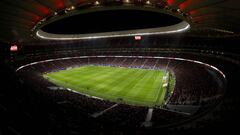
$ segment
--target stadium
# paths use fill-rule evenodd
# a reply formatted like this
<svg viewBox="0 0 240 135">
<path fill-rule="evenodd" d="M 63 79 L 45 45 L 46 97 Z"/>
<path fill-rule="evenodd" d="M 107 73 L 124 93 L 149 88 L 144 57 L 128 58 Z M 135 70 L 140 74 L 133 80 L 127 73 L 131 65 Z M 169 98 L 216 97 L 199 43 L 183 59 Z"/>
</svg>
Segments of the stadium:
<svg viewBox="0 0 240 135">
<path fill-rule="evenodd" d="M 216 134 L 224 132 L 233 133 L 238 130 L 239 114 L 239 97 L 240 49 L 238 45 L 240 39 L 239 18 L 240 9 L 238 0 L 104 0 L 94 1 L 64 0 L 1 0 L 0 5 L 1 16 L 0 23 L 0 70 L 1 74 L 0 101 L 0 134 L 47 134 L 51 135 L 102 134 L 147 134 L 151 133 L 174 134 L 203 134 L 212 133 Z"/>
</svg>

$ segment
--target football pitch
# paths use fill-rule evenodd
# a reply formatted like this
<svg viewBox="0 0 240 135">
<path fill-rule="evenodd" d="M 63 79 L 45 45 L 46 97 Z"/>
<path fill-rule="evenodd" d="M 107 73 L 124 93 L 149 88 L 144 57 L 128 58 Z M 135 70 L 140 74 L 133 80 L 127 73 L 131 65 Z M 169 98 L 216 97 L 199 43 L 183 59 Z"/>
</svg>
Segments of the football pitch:
<svg viewBox="0 0 240 135">
<path fill-rule="evenodd" d="M 174 84 L 174 79 L 168 71 L 162 70 L 141 69 L 137 68 L 112 67 L 110 66 L 100 66 L 88 65 L 75 68 L 71 68 L 54 72 L 44 74 L 43 76 L 51 82 L 61 87 L 68 88 L 83 94 L 96 97 L 114 102 L 119 102 L 132 105 L 147 106 L 151 107 L 154 106 L 162 106 L 166 101 L 174 87 L 171 86 Z M 167 84 L 167 86 L 164 86 L 164 83 Z"/>
</svg>

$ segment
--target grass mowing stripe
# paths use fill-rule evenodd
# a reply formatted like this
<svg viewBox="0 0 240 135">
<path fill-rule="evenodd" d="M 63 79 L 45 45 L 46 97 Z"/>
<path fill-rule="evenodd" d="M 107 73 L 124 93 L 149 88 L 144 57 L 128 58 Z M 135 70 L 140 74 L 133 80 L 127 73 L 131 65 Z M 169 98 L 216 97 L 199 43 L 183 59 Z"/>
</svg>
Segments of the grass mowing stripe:
<svg viewBox="0 0 240 135">
<path fill-rule="evenodd" d="M 102 80 L 98 81 L 94 79 L 98 76 L 101 76 L 102 74 L 107 75 L 111 73 L 112 72 L 108 72 L 109 70 L 106 71 L 106 70 L 103 71 L 99 72 L 96 74 L 90 74 L 87 76 L 85 76 L 78 80 L 74 81 L 76 85 L 80 88 L 88 89 L 90 88 L 94 88 L 94 84 L 95 86 L 96 84 L 102 82 L 100 81 L 104 81 Z M 108 74 L 105 73 L 107 72 Z"/>
<path fill-rule="evenodd" d="M 110 70 L 108 69 L 107 68 L 103 70 L 99 70 L 98 72 L 95 71 L 99 69 L 98 68 L 96 69 L 92 69 L 94 70 L 90 72 L 87 74 L 81 74 L 83 73 L 76 74 L 70 77 L 66 77 L 66 78 L 64 76 L 62 77 L 69 80 L 69 79 L 73 81 L 70 81 L 74 83 L 75 81 L 77 83 L 82 82 L 83 83 L 88 81 L 85 81 L 96 77 L 97 76 L 102 75 L 102 72 L 106 73 L 105 72 Z M 77 80 L 73 78 L 79 78 Z"/>
<path fill-rule="evenodd" d="M 92 76 L 90 75 L 89 77 L 90 79 L 83 82 L 78 84 L 75 84 L 80 88 L 81 88 L 82 93 L 84 91 L 84 93 L 88 94 L 92 93 L 92 90 L 98 90 L 98 87 L 95 86 L 97 82 L 93 80 L 90 80 L 95 78 L 94 77 L 96 76 Z M 92 88 L 91 89 L 91 91 L 85 90 L 87 89 L 86 87 Z M 101 72 L 101 75 L 103 73 L 104 75 L 104 72 Z M 84 86 L 85 87 L 82 86 L 83 84 Z M 108 72 L 111 73 L 113 72 Z M 82 89 L 86 89 L 84 90 Z"/>
<path fill-rule="evenodd" d="M 52 75 L 50 74 L 54 75 L 57 75 L 62 74 L 60 75 L 65 75 L 65 77 L 69 75 L 74 75 L 72 74 L 78 73 L 82 71 L 84 71 L 84 73 L 88 73 L 88 72 L 93 70 L 94 68 L 93 69 L 90 65 L 88 69 L 87 66 L 83 66 L 79 68 L 77 68 L 64 70 L 58 71 L 58 74 L 52 74 L 55 72 L 51 73 L 48 74 Z"/>
<path fill-rule="evenodd" d="M 153 73 L 154 72 L 146 72 L 146 75 L 143 77 L 139 79 L 139 80 L 129 93 L 129 94 L 133 95 L 134 98 L 142 98 L 143 101 L 145 98 L 143 98 L 146 94 L 147 93 L 152 90 L 149 89 L 148 79 L 149 80 L 153 79 L 151 77 Z"/>
<path fill-rule="evenodd" d="M 123 87 L 124 84 L 126 84 L 126 82 L 124 82 L 130 78 L 132 77 L 129 77 L 129 75 L 134 76 L 137 74 L 137 70 L 127 70 L 128 74 L 120 75 L 120 76 L 115 82 L 114 80 L 114 84 L 113 82 L 111 86 L 112 91 L 105 92 L 107 93 L 105 94 L 110 94 L 116 96 L 115 94 L 122 89 L 119 88 Z"/>
<path fill-rule="evenodd" d="M 117 92 L 117 95 L 123 98 L 124 96 L 127 97 L 126 95 L 130 96 L 128 94 L 128 93 L 136 84 L 137 81 L 138 83 L 139 78 L 144 77 L 145 73 L 144 71 L 138 70 L 137 71 L 137 72 L 135 76 L 134 77 L 130 77 L 123 81 L 125 83 L 119 87 L 120 89 L 121 90 Z"/>
<path fill-rule="evenodd" d="M 104 66 L 97 66 L 91 65 L 89 66 L 84 66 L 61 71 L 57 72 L 53 72 L 48 74 L 44 74 L 43 76 L 59 86 L 67 87 L 80 92 L 83 93 L 103 98 L 109 100 L 118 102 L 118 98 L 122 98 L 127 104 L 131 104 L 147 106 L 155 106 L 156 102 L 156 93 L 160 93 L 158 105 L 164 102 L 165 91 L 163 89 L 159 89 L 161 85 L 162 79 L 164 75 L 164 71 L 158 70 L 139 69 L 131 68 L 116 67 Z"/>
<path fill-rule="evenodd" d="M 73 69 L 67 70 L 63 70 L 56 73 L 55 72 L 49 73 L 48 72 L 47 76 L 58 78 L 56 77 L 60 78 L 64 77 L 65 79 L 72 78 L 79 75 L 87 75 L 91 73 L 96 73 L 95 68 L 93 68 L 90 66 L 88 70 L 86 67 L 83 67 L 77 68 L 78 70 L 75 69 L 71 70 Z"/>
<path fill-rule="evenodd" d="M 137 77 L 135 78 L 130 82 L 129 83 L 127 82 L 125 83 L 128 83 L 126 86 L 122 88 L 122 89 L 119 93 L 118 91 L 118 95 L 120 93 L 120 95 L 128 98 L 134 98 L 134 96 L 137 91 L 136 90 L 138 89 L 135 89 L 136 86 L 140 80 L 141 79 L 138 79 Z M 143 72 L 138 76 L 142 79 L 144 79 L 147 74 L 144 72 Z"/>
<path fill-rule="evenodd" d="M 118 70 L 118 72 L 112 72 L 114 73 L 110 75 L 113 75 L 107 79 L 105 78 L 106 79 L 103 84 L 97 84 L 96 88 L 97 87 L 100 87 L 101 91 L 101 92 L 105 92 L 110 89 L 103 89 L 110 86 L 114 86 L 122 80 L 120 79 L 124 76 L 128 76 L 129 74 L 130 73 L 134 71 L 129 70 L 121 74 L 119 73 L 123 72 L 122 68 L 121 70 Z"/>
<path fill-rule="evenodd" d="M 156 78 L 153 78 L 157 75 L 156 74 L 155 72 L 149 72 L 151 73 L 149 77 L 147 79 L 145 83 L 145 86 L 147 83 L 148 87 L 146 87 L 140 88 L 138 93 L 136 93 L 138 94 L 134 96 L 138 97 L 141 97 L 145 100 L 154 100 L 156 96 L 157 95 L 150 96 L 152 97 L 147 96 L 153 89 L 153 80 Z"/>
<path fill-rule="evenodd" d="M 158 86 L 162 84 L 160 83 L 162 79 L 162 75 L 160 71 L 156 72 L 155 73 L 152 78 L 154 79 L 150 80 L 149 84 L 150 82 L 151 84 L 152 88 L 151 86 L 152 90 L 148 93 L 149 94 L 145 96 L 147 97 L 153 97 L 153 95 L 156 99 L 156 91 L 160 90 L 158 89 L 159 87 Z M 156 82 L 159 82 L 157 85 Z M 150 94 L 153 93 L 152 95 Z"/>
<path fill-rule="evenodd" d="M 148 93 L 147 97 L 151 97 L 154 96 L 156 101 L 157 98 L 157 94 L 160 93 L 158 91 L 162 89 L 159 89 L 160 85 L 162 85 L 162 79 L 164 75 L 163 76 L 162 72 L 158 72 L 158 73 L 154 80 L 153 81 L 153 87 L 152 91 Z"/>
<path fill-rule="evenodd" d="M 66 78 L 63 76 L 57 76 L 51 77 L 50 81 L 52 79 L 56 80 L 55 81 L 54 80 L 55 84 L 57 79 L 57 83 L 66 87 L 67 86 L 68 88 L 75 89 L 75 90 L 80 88 L 81 90 L 86 89 L 87 86 L 83 84 L 85 83 L 83 82 L 88 82 L 86 81 L 88 76 L 88 78 L 94 78 L 94 76 L 98 75 L 102 72 L 104 71 L 102 69 L 101 72 L 99 72 L 95 74 L 91 74 L 87 76 L 83 77 L 85 76 L 81 76 L 81 80 L 80 78 L 76 80 L 77 79 L 73 79 L 77 76 L 70 77 L 66 77 Z M 78 86 L 81 85 L 82 87 L 82 88 Z"/>
<path fill-rule="evenodd" d="M 156 104 L 159 105 L 160 105 L 164 102 L 165 92 L 166 92 L 166 88 L 163 87 L 163 79 L 162 77 L 161 86 L 160 84 L 159 89 L 158 93 L 159 91 L 158 98 L 156 101 Z M 167 72 L 166 70 L 164 73 L 163 71 L 163 76 L 166 76 Z"/>
<path fill-rule="evenodd" d="M 95 91 L 91 91 L 93 90 L 85 92 L 89 94 L 91 93 L 95 93 L 95 95 L 102 97 L 106 97 L 106 96 L 112 100 L 116 100 L 116 97 L 112 97 L 111 95 L 107 96 L 107 94 L 105 94 L 104 95 L 103 90 L 101 90 L 98 92 L 97 93 L 98 89 L 97 91 L 98 87 L 93 86 Z M 104 89 L 104 91 L 108 90 L 112 90 L 108 88 L 109 89 Z M 92 84 L 94 84 L 93 82 Z M 122 69 L 121 68 L 121 70 L 122 70 Z"/>
<path fill-rule="evenodd" d="M 95 77 L 90 78 L 92 79 L 86 80 L 86 83 L 84 83 L 88 85 L 91 86 L 91 88 L 97 91 L 101 89 L 101 87 L 104 87 L 101 85 L 106 85 L 105 81 L 111 79 L 111 76 L 114 74 L 121 72 L 121 70 L 117 69 L 119 70 L 115 70 L 111 72 L 101 72 L 102 75 L 98 75 L 100 76 L 98 77 L 93 78 Z"/>
</svg>

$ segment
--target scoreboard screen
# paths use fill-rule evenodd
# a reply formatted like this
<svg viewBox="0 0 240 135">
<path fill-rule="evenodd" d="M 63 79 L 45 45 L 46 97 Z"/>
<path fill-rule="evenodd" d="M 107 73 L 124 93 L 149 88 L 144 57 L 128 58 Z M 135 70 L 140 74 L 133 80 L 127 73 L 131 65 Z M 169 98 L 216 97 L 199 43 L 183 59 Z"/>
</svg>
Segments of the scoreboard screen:
<svg viewBox="0 0 240 135">
<path fill-rule="evenodd" d="M 12 45 L 10 48 L 11 53 L 12 52 L 14 52 L 18 51 L 18 49 L 17 45 Z"/>
<path fill-rule="evenodd" d="M 137 40 L 141 40 L 143 38 L 140 36 L 135 36 L 134 39 Z"/>
</svg>

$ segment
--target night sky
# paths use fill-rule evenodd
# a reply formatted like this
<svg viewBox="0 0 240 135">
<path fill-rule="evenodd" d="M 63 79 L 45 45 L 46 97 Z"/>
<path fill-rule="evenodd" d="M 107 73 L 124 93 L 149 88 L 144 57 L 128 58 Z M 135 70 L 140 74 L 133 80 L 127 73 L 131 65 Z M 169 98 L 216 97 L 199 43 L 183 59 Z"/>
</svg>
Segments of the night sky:
<svg viewBox="0 0 240 135">
<path fill-rule="evenodd" d="M 175 24 L 181 22 L 181 20 L 175 17 L 168 15 L 149 11 L 133 10 L 109 10 L 105 11 L 102 11 L 83 14 L 77 15 L 60 20 L 52 23 L 48 25 L 43 28 L 43 31 L 51 33 L 60 34 L 82 34 L 91 33 L 108 32 L 126 30 L 130 30 L 148 28 L 153 28 L 167 26 Z"/>
</svg>

